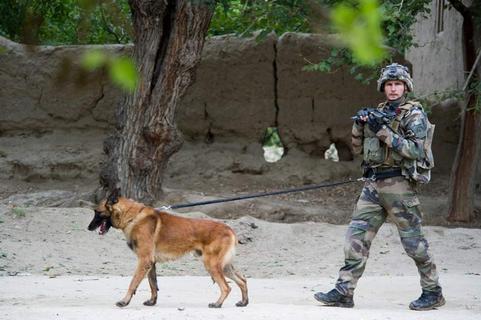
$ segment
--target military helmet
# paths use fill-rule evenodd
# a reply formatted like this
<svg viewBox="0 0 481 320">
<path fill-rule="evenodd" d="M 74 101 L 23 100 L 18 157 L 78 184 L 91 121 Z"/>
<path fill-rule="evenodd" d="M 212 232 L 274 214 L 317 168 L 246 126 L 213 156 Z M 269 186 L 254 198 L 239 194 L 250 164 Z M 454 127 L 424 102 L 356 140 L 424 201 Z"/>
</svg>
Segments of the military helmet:
<svg viewBox="0 0 481 320">
<path fill-rule="evenodd" d="M 384 92 L 384 86 L 385 82 L 392 80 L 399 80 L 405 83 L 407 87 L 409 92 L 413 92 L 413 82 L 407 67 L 397 63 L 392 63 L 381 70 L 380 78 L 377 81 L 377 88 L 379 92 Z"/>
</svg>

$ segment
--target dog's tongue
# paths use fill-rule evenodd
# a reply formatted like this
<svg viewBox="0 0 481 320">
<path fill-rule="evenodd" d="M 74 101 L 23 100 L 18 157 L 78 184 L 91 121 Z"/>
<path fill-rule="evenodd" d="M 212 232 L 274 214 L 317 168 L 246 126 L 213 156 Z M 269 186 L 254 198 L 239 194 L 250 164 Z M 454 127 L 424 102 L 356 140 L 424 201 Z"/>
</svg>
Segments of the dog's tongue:
<svg viewBox="0 0 481 320">
<path fill-rule="evenodd" d="M 105 221 L 101 223 L 99 230 L 99 235 L 104 235 L 106 232 L 106 221 Z"/>
</svg>

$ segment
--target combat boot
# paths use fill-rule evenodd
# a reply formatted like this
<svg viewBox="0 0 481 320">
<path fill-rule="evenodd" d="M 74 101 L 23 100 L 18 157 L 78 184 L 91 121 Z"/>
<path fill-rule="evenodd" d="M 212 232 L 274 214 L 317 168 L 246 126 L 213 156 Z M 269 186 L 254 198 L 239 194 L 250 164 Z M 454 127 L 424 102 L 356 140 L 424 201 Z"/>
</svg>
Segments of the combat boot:
<svg viewBox="0 0 481 320">
<path fill-rule="evenodd" d="M 354 297 L 341 294 L 338 290 L 334 289 L 332 289 L 332 290 L 326 293 L 320 292 L 318 292 L 314 294 L 314 298 L 318 301 L 323 303 L 328 306 L 333 306 L 347 308 L 352 308 L 354 305 L 353 298 Z"/>
<path fill-rule="evenodd" d="M 409 306 L 410 310 L 422 311 L 434 309 L 441 306 L 445 305 L 445 300 L 443 296 L 441 291 L 429 291 L 423 290 L 421 296 L 416 300 L 411 302 Z"/>
</svg>

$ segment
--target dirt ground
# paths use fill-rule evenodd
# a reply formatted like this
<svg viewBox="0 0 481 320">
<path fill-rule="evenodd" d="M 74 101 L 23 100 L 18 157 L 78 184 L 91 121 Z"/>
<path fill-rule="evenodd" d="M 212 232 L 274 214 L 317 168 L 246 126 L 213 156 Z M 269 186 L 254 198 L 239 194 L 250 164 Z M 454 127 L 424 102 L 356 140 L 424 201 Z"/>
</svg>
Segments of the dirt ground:
<svg viewBox="0 0 481 320">
<path fill-rule="evenodd" d="M 158 266 L 160 288 L 158 305 L 150 309 L 140 304 L 149 296 L 146 280 L 130 305 L 122 311 L 113 305 L 126 290 L 135 266 L 135 257 L 126 245 L 121 232 L 112 229 L 104 237 L 85 229 L 93 216 L 92 206 L 95 198 L 96 176 L 92 175 L 58 179 L 13 179 L 3 176 L 0 191 L 0 319 L 103 319 L 107 317 L 122 319 L 146 319 L 155 316 L 164 319 L 243 319 L 248 317 L 259 319 L 289 319 L 301 317 L 315 319 L 478 319 L 481 311 L 481 230 L 477 228 L 453 227 L 442 223 L 446 199 L 447 177 L 435 177 L 434 184 L 420 190 L 421 201 L 430 221 L 437 225 L 424 228 L 438 267 L 448 304 L 438 310 L 422 313 L 409 311 L 406 305 L 420 294 L 416 267 L 403 251 L 396 229 L 390 223 L 383 226 L 373 244 L 365 275 L 360 281 L 354 309 L 320 308 L 312 296 L 313 292 L 332 288 L 343 259 L 343 239 L 350 213 L 362 184 L 357 182 L 338 187 L 286 195 L 178 210 L 177 214 L 221 220 L 233 227 L 239 238 L 235 264 L 248 278 L 252 303 L 246 308 L 240 309 L 232 307 L 239 295 L 235 287 L 223 310 L 209 310 L 206 304 L 217 297 L 217 287 L 211 283 L 199 259 L 189 255 L 177 261 Z M 182 203 L 300 186 L 312 183 L 344 180 L 357 175 L 357 163 L 333 163 L 306 157 L 291 150 L 288 161 L 267 165 L 255 151 L 258 145 L 219 144 L 215 149 L 203 145 L 187 144 L 171 161 L 165 179 L 165 197 L 155 205 Z M 99 155 L 86 155 L 90 162 Z"/>
</svg>

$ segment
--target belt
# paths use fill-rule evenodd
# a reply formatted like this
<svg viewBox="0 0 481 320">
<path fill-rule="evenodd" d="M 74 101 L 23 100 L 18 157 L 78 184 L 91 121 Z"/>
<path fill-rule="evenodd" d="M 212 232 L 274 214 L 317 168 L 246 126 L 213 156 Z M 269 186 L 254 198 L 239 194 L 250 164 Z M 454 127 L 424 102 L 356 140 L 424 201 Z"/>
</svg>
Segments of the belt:
<svg viewBox="0 0 481 320">
<path fill-rule="evenodd" d="M 402 172 L 401 168 L 397 167 L 373 167 L 375 168 L 367 167 L 363 175 L 363 177 L 374 181 L 385 179 L 398 176 L 402 176 Z"/>
</svg>

